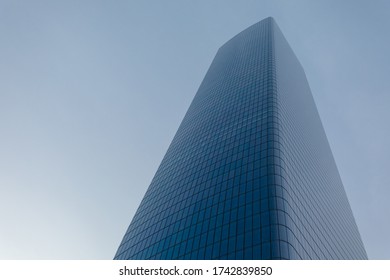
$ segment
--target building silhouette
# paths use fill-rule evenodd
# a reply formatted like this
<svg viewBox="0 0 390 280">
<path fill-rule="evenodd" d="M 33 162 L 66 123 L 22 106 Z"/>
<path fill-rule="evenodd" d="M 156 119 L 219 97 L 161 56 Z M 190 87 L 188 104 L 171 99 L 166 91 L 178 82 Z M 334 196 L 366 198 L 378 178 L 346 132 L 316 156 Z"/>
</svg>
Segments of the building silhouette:
<svg viewBox="0 0 390 280">
<path fill-rule="evenodd" d="M 115 259 L 367 259 L 366 253 L 322 125 L 303 69 L 272 17 L 266 18 L 236 35 L 219 49 L 145 195 L 115 255 Z"/>
</svg>

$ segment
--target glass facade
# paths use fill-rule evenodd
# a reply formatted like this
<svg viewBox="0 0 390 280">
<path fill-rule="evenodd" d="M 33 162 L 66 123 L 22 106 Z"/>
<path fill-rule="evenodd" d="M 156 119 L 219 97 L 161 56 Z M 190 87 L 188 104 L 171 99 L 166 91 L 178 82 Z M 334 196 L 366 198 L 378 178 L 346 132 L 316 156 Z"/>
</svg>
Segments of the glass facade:
<svg viewBox="0 0 390 280">
<path fill-rule="evenodd" d="M 363 245 L 303 70 L 300 64 L 272 18 L 267 18 L 243 31 L 224 44 L 218 51 L 165 156 L 162 161 L 116 253 L 115 259 L 367 259 Z"/>
</svg>

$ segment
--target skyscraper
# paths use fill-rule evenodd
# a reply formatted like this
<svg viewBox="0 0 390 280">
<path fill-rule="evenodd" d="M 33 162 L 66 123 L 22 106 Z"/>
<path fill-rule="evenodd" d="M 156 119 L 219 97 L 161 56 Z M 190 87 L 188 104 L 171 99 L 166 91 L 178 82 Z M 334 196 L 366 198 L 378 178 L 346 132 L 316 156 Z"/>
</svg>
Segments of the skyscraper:
<svg viewBox="0 0 390 280">
<path fill-rule="evenodd" d="M 302 67 L 273 19 L 267 18 L 241 32 L 226 43 L 219 49 L 142 201 L 118 249 L 115 259 L 366 259 L 367 255 L 362 242 L 307 81 Z"/>
</svg>

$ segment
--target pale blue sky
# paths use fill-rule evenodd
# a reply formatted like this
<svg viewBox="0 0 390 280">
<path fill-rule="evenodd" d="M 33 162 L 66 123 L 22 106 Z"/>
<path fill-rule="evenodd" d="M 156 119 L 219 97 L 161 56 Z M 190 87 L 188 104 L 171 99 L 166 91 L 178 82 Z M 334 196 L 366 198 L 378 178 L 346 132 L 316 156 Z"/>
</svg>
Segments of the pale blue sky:
<svg viewBox="0 0 390 280">
<path fill-rule="evenodd" d="M 390 259 L 390 179 L 389 175 L 390 157 L 390 108 L 390 1 L 287 1 L 215 1 L 39 1 L 0 0 L 0 259 L 112 259 L 123 235 L 218 48 L 238 32 L 268 16 L 273 16 L 304 67 L 369 257 Z"/>
</svg>

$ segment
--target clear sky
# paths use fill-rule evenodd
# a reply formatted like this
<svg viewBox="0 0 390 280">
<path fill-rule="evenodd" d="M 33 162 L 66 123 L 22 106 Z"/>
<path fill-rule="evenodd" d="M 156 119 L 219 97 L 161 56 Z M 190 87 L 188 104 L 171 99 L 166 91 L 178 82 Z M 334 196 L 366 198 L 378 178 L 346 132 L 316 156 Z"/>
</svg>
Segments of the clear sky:
<svg viewBox="0 0 390 280">
<path fill-rule="evenodd" d="M 218 48 L 237 33 L 268 16 L 273 16 L 304 67 L 351 205 L 370 259 L 390 259 L 390 124 L 390 1 L 326 0 L 322 1 L 258 0 L 150 1 L 146 0 L 86 1 L 36 1 L 0 0 L 0 259 L 112 259 L 127 227 L 172 139 Z"/>
</svg>

